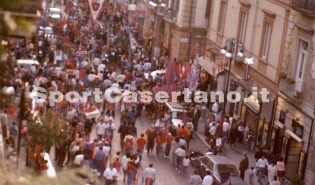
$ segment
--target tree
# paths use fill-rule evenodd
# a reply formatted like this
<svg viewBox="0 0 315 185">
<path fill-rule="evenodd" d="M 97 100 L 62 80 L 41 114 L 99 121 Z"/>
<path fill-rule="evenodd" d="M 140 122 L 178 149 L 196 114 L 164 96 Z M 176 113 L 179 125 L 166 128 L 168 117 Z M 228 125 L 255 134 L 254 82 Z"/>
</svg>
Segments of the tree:
<svg viewBox="0 0 315 185">
<path fill-rule="evenodd" d="M 29 142 L 28 143 L 30 147 L 34 147 L 37 145 L 41 146 L 47 152 L 49 152 L 51 147 L 58 142 L 63 143 L 61 142 L 65 142 L 66 138 L 64 133 L 62 132 L 62 128 L 66 125 L 66 120 L 58 116 L 55 112 L 47 111 L 43 116 L 39 117 L 39 119 L 35 121 L 33 120 L 29 120 L 28 125 Z"/>
</svg>

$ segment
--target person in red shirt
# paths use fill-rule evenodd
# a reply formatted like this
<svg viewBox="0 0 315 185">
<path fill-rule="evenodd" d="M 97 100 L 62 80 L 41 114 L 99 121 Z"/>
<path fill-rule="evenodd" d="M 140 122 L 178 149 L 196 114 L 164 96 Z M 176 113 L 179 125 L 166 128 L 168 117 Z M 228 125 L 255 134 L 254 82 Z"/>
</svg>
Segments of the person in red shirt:
<svg viewBox="0 0 315 185">
<path fill-rule="evenodd" d="M 165 140 L 166 142 L 165 150 L 165 154 L 164 156 L 166 159 L 169 155 L 171 149 L 171 145 L 174 139 L 171 133 L 167 133 L 169 134 L 167 135 Z"/>
<path fill-rule="evenodd" d="M 141 138 L 138 138 L 136 142 L 137 142 L 137 151 L 140 157 L 141 159 L 142 157 L 142 155 L 145 147 L 147 143 L 146 139 L 144 138 L 144 134 L 142 133 L 140 137 Z"/>
</svg>

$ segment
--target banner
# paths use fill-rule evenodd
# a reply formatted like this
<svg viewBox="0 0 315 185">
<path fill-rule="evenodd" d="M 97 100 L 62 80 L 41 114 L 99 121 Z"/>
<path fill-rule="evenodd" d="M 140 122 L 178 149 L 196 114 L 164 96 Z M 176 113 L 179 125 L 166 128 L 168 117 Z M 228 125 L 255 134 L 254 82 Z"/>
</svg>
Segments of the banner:
<svg viewBox="0 0 315 185">
<path fill-rule="evenodd" d="M 88 1 L 90 8 L 91 15 L 93 19 L 94 22 L 97 18 L 99 14 L 102 9 L 103 3 L 106 1 L 104 0 L 88 0 Z"/>
<path fill-rule="evenodd" d="M 199 68 L 199 63 L 198 65 L 199 61 L 197 60 L 199 60 L 198 56 L 197 56 L 194 61 L 192 65 L 190 70 L 189 81 L 189 89 L 192 90 L 196 90 L 198 86 L 199 76 L 200 71 Z"/>
</svg>

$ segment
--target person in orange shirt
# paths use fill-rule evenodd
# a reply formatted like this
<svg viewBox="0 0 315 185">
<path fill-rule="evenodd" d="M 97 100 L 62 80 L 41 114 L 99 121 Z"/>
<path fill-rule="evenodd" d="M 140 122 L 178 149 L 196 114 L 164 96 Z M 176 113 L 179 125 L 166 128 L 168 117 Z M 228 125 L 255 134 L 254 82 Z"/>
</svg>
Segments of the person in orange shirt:
<svg viewBox="0 0 315 185">
<path fill-rule="evenodd" d="M 168 134 L 165 139 L 166 143 L 165 149 L 165 153 L 164 158 L 167 158 L 169 155 L 171 149 L 171 145 L 174 139 L 171 133 L 168 133 Z"/>
<path fill-rule="evenodd" d="M 182 138 L 186 138 L 188 134 L 186 130 L 184 124 L 177 132 L 177 137 Z"/>
<path fill-rule="evenodd" d="M 141 138 L 138 138 L 136 142 L 137 142 L 137 151 L 140 157 L 141 160 L 142 156 L 142 155 L 145 147 L 147 143 L 146 139 L 144 138 L 144 134 L 142 133 L 140 137 Z"/>
<path fill-rule="evenodd" d="M 121 163 L 119 158 L 116 158 L 113 163 L 113 167 L 118 171 L 116 172 L 119 172 L 121 167 Z"/>
<path fill-rule="evenodd" d="M 164 137 L 162 136 L 158 136 L 156 142 L 156 153 L 158 157 L 161 153 L 162 151 L 162 146 L 165 141 Z"/>
</svg>

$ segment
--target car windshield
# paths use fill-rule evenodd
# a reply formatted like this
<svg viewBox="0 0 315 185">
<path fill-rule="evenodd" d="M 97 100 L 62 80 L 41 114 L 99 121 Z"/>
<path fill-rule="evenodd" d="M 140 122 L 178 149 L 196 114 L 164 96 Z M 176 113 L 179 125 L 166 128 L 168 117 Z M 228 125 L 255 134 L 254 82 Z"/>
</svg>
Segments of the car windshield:
<svg viewBox="0 0 315 185">
<path fill-rule="evenodd" d="M 50 11 L 52 15 L 60 15 L 61 12 L 57 10 L 52 10 Z"/>
<path fill-rule="evenodd" d="M 235 166 L 231 164 L 232 165 L 223 164 L 219 164 L 218 167 L 218 171 L 220 174 L 223 173 L 228 173 L 232 176 L 238 176 L 238 172 Z"/>
</svg>

